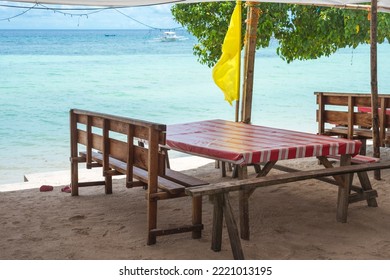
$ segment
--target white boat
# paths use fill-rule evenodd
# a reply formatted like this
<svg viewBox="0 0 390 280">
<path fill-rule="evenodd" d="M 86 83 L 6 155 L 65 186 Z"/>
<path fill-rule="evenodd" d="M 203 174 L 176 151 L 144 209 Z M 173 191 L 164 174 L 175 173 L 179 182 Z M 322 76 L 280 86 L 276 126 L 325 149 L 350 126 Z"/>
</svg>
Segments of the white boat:
<svg viewBox="0 0 390 280">
<path fill-rule="evenodd" d="M 161 41 L 167 42 L 176 41 L 182 38 L 180 37 L 182 36 L 177 36 L 175 32 L 171 31 L 168 31 L 164 32 L 161 38 Z"/>
</svg>

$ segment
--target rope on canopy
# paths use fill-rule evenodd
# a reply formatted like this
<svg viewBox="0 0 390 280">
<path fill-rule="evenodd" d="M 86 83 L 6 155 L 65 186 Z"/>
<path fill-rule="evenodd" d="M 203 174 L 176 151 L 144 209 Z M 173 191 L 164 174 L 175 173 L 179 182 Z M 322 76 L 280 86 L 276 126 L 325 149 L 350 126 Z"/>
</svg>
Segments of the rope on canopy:
<svg viewBox="0 0 390 280">
<path fill-rule="evenodd" d="M 94 14 L 102 12 L 108 10 L 113 10 L 127 18 L 128 18 L 137 23 L 151 29 L 163 31 L 161 30 L 174 30 L 183 29 L 183 27 L 181 26 L 166 28 L 162 28 L 149 25 L 134 18 L 121 11 L 120 9 L 129 8 L 127 7 L 65 7 L 67 8 L 61 7 L 54 7 L 48 6 L 40 3 L 36 3 L 31 6 L 27 6 L 23 5 L 19 6 L 6 4 L 0 4 L 0 7 L 20 9 L 25 9 L 24 11 L 15 15 L 4 18 L 0 18 L 0 21 L 9 21 L 13 19 L 23 15 L 32 10 L 46 10 L 61 14 L 67 16 L 76 17 L 80 17 L 78 18 L 84 17 L 88 18 L 88 16 Z M 89 11 L 82 13 L 74 13 L 71 11 Z"/>
</svg>

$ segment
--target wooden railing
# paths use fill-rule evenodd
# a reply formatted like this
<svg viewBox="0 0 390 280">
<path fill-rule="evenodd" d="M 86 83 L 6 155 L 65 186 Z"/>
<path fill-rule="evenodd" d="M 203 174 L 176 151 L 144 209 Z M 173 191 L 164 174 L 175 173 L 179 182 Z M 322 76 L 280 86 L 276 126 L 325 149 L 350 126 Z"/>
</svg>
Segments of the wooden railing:
<svg viewBox="0 0 390 280">
<path fill-rule="evenodd" d="M 361 154 L 365 154 L 365 145 L 366 139 L 373 139 L 372 131 L 371 94 L 342 93 L 320 92 L 316 92 L 316 101 L 318 105 L 317 113 L 318 131 L 319 134 L 344 137 L 350 139 L 358 139 L 362 141 L 363 145 Z M 378 99 L 379 101 L 379 107 L 378 111 L 379 117 L 379 129 L 380 145 L 383 146 L 390 142 L 390 133 L 388 130 L 390 127 L 390 95 L 386 94 L 381 94 Z"/>
</svg>

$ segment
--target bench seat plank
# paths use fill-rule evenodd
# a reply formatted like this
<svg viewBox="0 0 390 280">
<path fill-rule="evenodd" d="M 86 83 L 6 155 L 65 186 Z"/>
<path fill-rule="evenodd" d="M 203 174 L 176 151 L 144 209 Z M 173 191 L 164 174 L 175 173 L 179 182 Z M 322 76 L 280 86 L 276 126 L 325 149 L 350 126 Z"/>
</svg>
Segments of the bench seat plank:
<svg viewBox="0 0 390 280">
<path fill-rule="evenodd" d="M 353 135 L 353 136 L 355 139 L 364 138 L 371 139 L 372 137 L 372 130 L 370 129 L 358 128 L 354 128 Z M 347 136 L 348 134 L 348 127 L 341 127 L 338 126 L 328 129 L 325 130 L 325 134 L 330 135 L 334 135 L 332 136 L 339 135 L 343 135 Z"/>
<path fill-rule="evenodd" d="M 355 165 L 343 166 L 335 168 L 330 168 L 314 170 L 280 174 L 263 177 L 259 177 L 241 180 L 237 180 L 213 184 L 186 189 L 185 191 L 187 195 L 196 196 L 210 195 L 229 192 L 268 186 L 291 182 L 324 177 L 353 173 L 382 169 L 390 168 L 390 162 L 380 162 L 376 163 L 370 163 Z"/>
<path fill-rule="evenodd" d="M 356 164 L 373 163 L 378 162 L 381 160 L 378 158 L 362 155 L 357 155 L 351 158 L 351 162 L 352 164 Z M 330 155 L 326 157 L 330 158 L 340 160 L 341 157 L 337 155 Z"/>
<path fill-rule="evenodd" d="M 166 168 L 165 173 L 165 177 L 170 180 L 177 183 L 185 186 L 186 187 L 191 187 L 205 185 L 210 184 L 207 182 L 202 180 L 174 170 Z"/>
<path fill-rule="evenodd" d="M 177 194 L 184 191 L 185 186 L 179 184 L 169 180 L 160 176 L 158 178 L 158 186 L 159 188 L 168 192 L 172 194 Z M 118 171 L 123 174 L 126 174 L 126 170 L 127 166 L 125 162 L 110 157 L 109 160 L 110 167 Z M 133 174 L 135 178 L 143 182 L 148 182 L 148 172 L 140 168 L 133 166 Z M 102 164 L 103 160 L 103 156 L 101 153 L 93 152 L 92 155 L 92 159 L 101 164 Z M 80 155 L 85 156 L 85 152 L 81 152 Z"/>
</svg>

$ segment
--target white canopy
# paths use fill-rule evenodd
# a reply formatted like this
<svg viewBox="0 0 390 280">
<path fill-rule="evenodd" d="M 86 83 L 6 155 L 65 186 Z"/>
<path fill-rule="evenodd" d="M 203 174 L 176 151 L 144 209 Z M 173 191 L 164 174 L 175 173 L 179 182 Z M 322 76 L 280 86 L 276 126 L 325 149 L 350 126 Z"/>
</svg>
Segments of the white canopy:
<svg viewBox="0 0 390 280">
<path fill-rule="evenodd" d="M 54 4 L 68 5 L 81 6 L 88 6 L 111 7 L 124 7 L 141 6 L 156 5 L 172 3 L 189 3 L 208 2 L 227 1 L 225 0 L 6 0 L 12 2 L 26 2 L 31 3 Z M 259 0 L 255 2 L 271 2 L 278 3 L 301 4 L 309 5 L 338 6 L 344 6 L 360 4 L 371 2 L 368 0 Z M 390 0 L 378 0 L 378 10 L 383 11 L 390 12 Z M 234 1 L 236 0 L 229 0 Z"/>
</svg>

